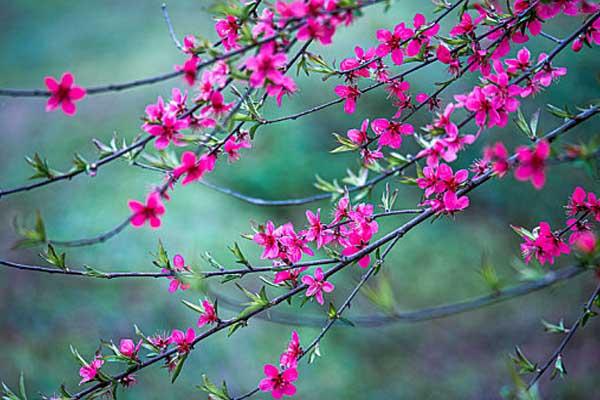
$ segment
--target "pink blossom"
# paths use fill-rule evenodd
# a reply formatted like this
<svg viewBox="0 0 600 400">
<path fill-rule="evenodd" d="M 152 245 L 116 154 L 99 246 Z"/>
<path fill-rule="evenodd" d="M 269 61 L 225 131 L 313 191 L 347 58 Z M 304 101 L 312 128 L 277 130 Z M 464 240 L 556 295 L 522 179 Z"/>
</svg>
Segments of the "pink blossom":
<svg viewBox="0 0 600 400">
<path fill-rule="evenodd" d="M 265 83 L 266 80 L 276 84 L 280 83 L 283 77 L 283 73 L 279 70 L 286 65 L 287 57 L 284 53 L 276 53 L 274 43 L 271 42 L 261 47 L 258 55 L 247 58 L 245 65 L 252 73 L 250 77 L 250 85 L 253 87 L 262 87 Z"/>
<path fill-rule="evenodd" d="M 458 197 L 456 193 L 451 191 L 446 191 L 443 196 L 442 209 L 441 211 L 447 214 L 453 214 L 457 212 L 461 211 L 467 208 L 470 204 L 468 196 L 462 196 Z"/>
<path fill-rule="evenodd" d="M 474 22 L 471 15 L 467 12 L 463 13 L 460 21 L 457 25 L 452 28 L 450 32 L 450 36 L 456 36 L 469 34 L 473 33 L 477 26 L 480 21 L 480 17 Z"/>
<path fill-rule="evenodd" d="M 179 353 L 184 354 L 190 351 L 191 347 L 194 343 L 196 337 L 195 332 L 193 328 L 188 328 L 186 332 L 181 331 L 176 329 L 172 331 L 171 335 L 169 338 L 169 343 L 176 345 Z"/>
<path fill-rule="evenodd" d="M 299 337 L 297 331 L 292 331 L 291 339 L 286 350 L 281 354 L 280 359 L 280 365 L 284 368 L 297 368 L 298 358 L 302 355 L 303 351 L 300 345 Z"/>
<path fill-rule="evenodd" d="M 402 141 L 402 136 L 411 135 L 414 133 L 414 127 L 409 124 L 399 123 L 382 118 L 378 118 L 371 123 L 372 130 L 379 136 L 379 143 L 381 146 L 386 145 L 394 149 L 400 148 Z"/>
<path fill-rule="evenodd" d="M 216 324 L 220 321 L 217 315 L 216 307 L 208 300 L 203 300 L 202 302 L 203 312 L 200 316 L 197 323 L 199 327 L 209 324 Z"/>
<path fill-rule="evenodd" d="M 307 240 L 300 235 L 295 233 L 292 223 L 287 223 L 278 229 L 279 233 L 279 242 L 285 247 L 284 252 L 286 259 L 293 263 L 296 263 L 300 261 L 303 253 L 310 256 L 314 255 L 313 251 L 307 245 Z"/>
<path fill-rule="evenodd" d="M 583 253 L 590 254 L 594 252 L 597 246 L 597 238 L 594 232 L 589 231 L 585 231 L 580 234 L 577 238 L 574 243 L 576 248 Z"/>
<path fill-rule="evenodd" d="M 455 98 L 459 103 L 460 105 L 464 105 L 468 110 L 475 113 L 475 119 L 477 126 L 482 127 L 486 125 L 486 121 L 488 127 L 492 127 L 501 123 L 501 118 L 498 110 L 502 107 L 502 103 L 496 98 L 491 98 L 487 97 L 484 90 L 481 87 L 477 86 L 467 95 L 456 95 Z"/>
<path fill-rule="evenodd" d="M 216 162 L 216 156 L 209 153 L 205 154 L 198 158 L 194 152 L 187 151 L 182 154 L 181 160 L 181 164 L 173 170 L 173 174 L 176 179 L 179 179 L 182 175 L 186 175 L 182 182 L 182 185 L 186 185 L 190 183 L 195 182 L 201 179 L 205 173 L 213 170 Z"/>
<path fill-rule="evenodd" d="M 491 163 L 493 172 L 499 177 L 503 177 L 509 169 L 508 156 L 508 152 L 506 148 L 502 142 L 496 142 L 493 146 L 484 148 L 484 153 L 483 160 L 487 163 Z"/>
<path fill-rule="evenodd" d="M 544 63 L 541 70 L 534 75 L 534 79 L 539 82 L 542 86 L 547 87 L 551 85 L 552 81 L 562 76 L 566 75 L 567 69 L 563 67 L 553 67 L 549 61 L 546 61 L 548 56 L 544 53 L 540 53 L 538 60 L 538 63 Z"/>
<path fill-rule="evenodd" d="M 241 47 L 237 42 L 239 36 L 238 34 L 239 26 L 235 17 L 231 15 L 227 15 L 225 19 L 218 20 L 215 25 L 215 29 L 218 35 L 221 39 L 225 50 L 229 51 L 233 49 L 237 49 Z"/>
<path fill-rule="evenodd" d="M 316 242 L 317 248 L 320 248 L 332 241 L 331 233 L 332 232 L 326 229 L 326 225 L 321 222 L 320 213 L 320 209 L 318 209 L 316 214 L 309 210 L 307 210 L 305 214 L 307 219 L 309 223 L 309 229 L 305 233 L 307 240 Z"/>
<path fill-rule="evenodd" d="M 200 58 L 193 54 L 183 65 L 175 65 L 175 70 L 179 72 L 183 72 L 183 76 L 188 85 L 193 86 L 196 80 L 198 69 L 200 62 Z"/>
<path fill-rule="evenodd" d="M 168 289 L 170 293 L 174 293 L 177 289 L 181 289 L 183 291 L 189 289 L 190 285 L 184 283 L 179 280 L 176 276 L 171 275 L 166 278 L 170 280 L 169 289 Z M 190 270 L 189 266 L 186 266 L 184 259 L 181 255 L 177 254 L 173 260 L 173 269 L 176 273 L 180 273 L 185 272 Z M 167 269 L 162 269 L 162 273 L 167 273 L 172 272 Z"/>
<path fill-rule="evenodd" d="M 572 194 L 569 199 L 568 204 L 566 207 L 567 211 L 567 215 L 573 216 L 581 212 L 588 211 L 588 204 L 586 201 L 586 193 L 583 188 L 578 186 L 574 190 Z"/>
<path fill-rule="evenodd" d="M 556 258 L 562 254 L 569 254 L 571 249 L 559 238 L 554 235 L 548 223 L 544 222 L 540 222 L 539 227 L 533 230 L 534 239 L 524 236 L 525 242 L 521 244 L 521 250 L 526 263 L 529 263 L 534 256 L 543 266 L 547 262 L 554 265 L 555 256 Z"/>
<path fill-rule="evenodd" d="M 350 140 L 357 145 L 361 146 L 367 142 L 368 138 L 368 134 L 367 132 L 369 124 L 369 119 L 365 119 L 362 123 L 360 129 L 352 129 L 348 130 L 347 135 Z"/>
<path fill-rule="evenodd" d="M 306 297 L 312 297 L 314 296 L 316 300 L 320 305 L 324 304 L 323 292 L 328 293 L 332 292 L 335 288 L 333 284 L 325 280 L 325 278 L 322 269 L 321 267 L 315 269 L 314 276 L 306 275 L 302 277 L 302 283 L 308 286 L 306 293 Z"/>
<path fill-rule="evenodd" d="M 417 13 L 413 19 L 414 31 L 409 29 L 410 35 L 414 37 L 409 43 L 406 49 L 406 54 L 409 56 L 414 56 L 418 54 L 423 46 L 427 47 L 432 37 L 434 37 L 439 32 L 440 26 L 437 22 L 431 26 L 425 29 L 426 19 L 423 14 Z"/>
<path fill-rule="evenodd" d="M 186 35 L 184 38 L 183 43 L 182 50 L 184 53 L 192 55 L 194 53 L 194 49 L 197 47 L 196 38 L 194 35 Z"/>
<path fill-rule="evenodd" d="M 518 51 L 516 59 L 506 59 L 505 62 L 507 66 L 507 72 L 510 74 L 516 74 L 519 72 L 523 72 L 531 67 L 531 55 L 528 49 L 524 47 Z"/>
<path fill-rule="evenodd" d="M 81 367 L 79 371 L 79 374 L 82 379 L 79 384 L 80 385 L 87 382 L 91 381 L 95 379 L 100 369 L 104 363 L 104 360 L 97 355 L 92 362 Z"/>
<path fill-rule="evenodd" d="M 276 272 L 274 278 L 273 283 L 278 284 L 285 282 L 289 282 L 293 286 L 295 287 L 297 283 L 299 275 L 307 269 L 307 267 L 297 267 L 299 268 L 294 268 Z"/>
<path fill-rule="evenodd" d="M 398 65 L 402 64 L 404 55 L 401 46 L 406 40 L 412 37 L 413 32 L 409 29 L 406 28 L 404 22 L 395 26 L 393 33 L 384 29 L 379 29 L 376 33 L 377 39 L 380 43 L 376 51 L 377 57 L 384 57 L 391 53 L 391 57 L 394 64 Z"/>
<path fill-rule="evenodd" d="M 452 55 L 452 53 L 447 47 L 440 43 L 436 50 L 436 54 L 438 61 L 448 65 L 448 71 L 453 75 L 457 75 L 460 71 L 460 60 Z"/>
<path fill-rule="evenodd" d="M 600 198 L 597 197 L 595 193 L 589 192 L 588 195 L 587 204 L 587 208 L 588 206 L 590 212 L 594 214 L 595 218 L 595 220 L 600 222 Z"/>
<path fill-rule="evenodd" d="M 344 248 L 342 252 L 344 256 L 350 257 L 367 247 L 369 241 L 372 235 L 372 231 L 370 229 L 364 230 L 359 230 L 353 229 L 345 234 L 345 237 L 343 238 L 341 243 Z M 358 261 L 358 265 L 362 268 L 366 268 L 370 265 L 371 259 L 370 254 L 364 254 Z"/>
<path fill-rule="evenodd" d="M 267 84 L 266 91 L 268 96 L 276 98 L 277 105 L 280 107 L 282 103 L 282 99 L 284 95 L 291 95 L 297 91 L 297 86 L 294 80 L 288 76 L 283 75 L 279 83 L 271 83 Z"/>
<path fill-rule="evenodd" d="M 331 224 L 336 224 L 349 216 L 350 208 L 350 202 L 349 197 L 345 194 L 338 202 L 334 211 L 334 218 Z"/>
<path fill-rule="evenodd" d="M 337 95 L 343 99 L 345 99 L 344 107 L 344 111 L 348 114 L 353 114 L 356 109 L 356 102 L 359 97 L 361 93 L 358 87 L 350 85 L 347 86 L 343 85 L 337 85 L 334 90 Z"/>
<path fill-rule="evenodd" d="M 175 114 L 169 113 L 163 115 L 161 123 L 145 123 L 142 128 L 151 135 L 157 137 L 155 143 L 155 147 L 160 150 L 165 149 L 172 141 L 175 146 L 180 146 L 184 145 L 179 141 L 185 136 L 179 132 L 189 127 L 189 121 L 186 119 L 178 119 Z"/>
<path fill-rule="evenodd" d="M 132 226 L 137 228 L 143 226 L 148 220 L 151 227 L 156 228 L 160 227 L 161 223 L 160 217 L 165 213 L 165 208 L 160 198 L 160 194 L 157 192 L 151 192 L 148 196 L 145 204 L 135 200 L 130 200 L 128 204 L 131 211 L 132 211 L 131 222 Z"/>
<path fill-rule="evenodd" d="M 279 399 L 285 396 L 293 396 L 296 392 L 296 387 L 291 383 L 298 379 L 298 373 L 296 368 L 289 368 L 284 370 L 280 373 L 277 367 L 268 363 L 264 367 L 264 374 L 267 376 L 259 382 L 259 389 L 264 392 L 271 392 L 272 397 L 275 399 Z"/>
<path fill-rule="evenodd" d="M 276 259 L 279 255 L 278 237 L 275 231 L 274 225 L 271 221 L 267 221 L 263 228 L 253 236 L 253 241 L 265 248 L 261 256 L 262 259 Z"/>
<path fill-rule="evenodd" d="M 129 339 L 121 339 L 119 345 L 119 352 L 127 358 L 133 359 L 137 359 L 137 354 L 139 351 L 142 343 L 141 339 L 136 345 L 133 340 Z"/>
<path fill-rule="evenodd" d="M 60 106 L 61 106 L 63 113 L 69 116 L 75 115 L 76 111 L 76 106 L 74 102 L 82 99 L 86 96 L 86 91 L 85 89 L 74 84 L 74 77 L 70 72 L 66 72 L 62 75 L 60 83 L 55 78 L 48 76 L 44 79 L 46 87 L 50 93 L 50 96 L 45 107 L 47 112 L 56 110 Z"/>
<path fill-rule="evenodd" d="M 301 41 L 306 41 L 312 39 L 319 41 L 323 45 L 328 45 L 332 43 L 332 37 L 336 30 L 324 19 L 316 18 L 309 18 L 306 22 L 298 31 L 297 35 L 297 39 Z"/>
<path fill-rule="evenodd" d="M 269 8 L 264 8 L 261 14 L 258 18 L 258 22 L 253 26 L 252 30 L 252 34 L 254 38 L 258 38 L 261 34 L 265 37 L 271 37 L 275 32 L 275 27 L 273 23 L 273 19 L 274 15 L 273 11 Z"/>
<path fill-rule="evenodd" d="M 515 178 L 520 181 L 525 181 L 530 180 L 534 187 L 539 190 L 544 186 L 546 177 L 545 176 L 546 159 L 550 156 L 550 144 L 545 140 L 541 140 L 534 150 L 526 146 L 521 146 L 516 149 L 519 163 L 515 171 Z"/>
<path fill-rule="evenodd" d="M 225 142 L 224 146 L 224 150 L 228 155 L 228 160 L 231 162 L 239 160 L 240 156 L 239 151 L 243 148 L 248 149 L 252 147 L 249 139 L 249 135 L 247 131 L 240 131 L 239 135 L 233 135 Z"/>
</svg>

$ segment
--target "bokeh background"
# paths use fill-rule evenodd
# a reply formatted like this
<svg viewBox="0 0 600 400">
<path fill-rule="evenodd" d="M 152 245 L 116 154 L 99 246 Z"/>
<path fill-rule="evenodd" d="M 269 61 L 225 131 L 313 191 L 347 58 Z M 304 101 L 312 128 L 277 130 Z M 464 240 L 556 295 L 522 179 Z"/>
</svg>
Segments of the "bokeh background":
<svg viewBox="0 0 600 400">
<path fill-rule="evenodd" d="M 512 384 L 507 363 L 515 345 L 520 345 L 532 359 L 540 360 L 555 348 L 560 338 L 544 333 L 540 320 L 571 322 L 594 286 L 594 278 L 589 273 L 542 292 L 466 314 L 437 321 L 372 328 L 337 327 L 321 343 L 322 356 L 311 367 L 302 364 L 298 398 L 313 399 L 455 398 L 474 399 L 499 398 L 502 388 Z M 180 303 L 181 298 L 195 301 L 205 295 L 195 290 L 169 295 L 166 280 L 92 280 L 5 270 L 0 270 L 0 378 L 14 388 L 20 371 L 25 372 L 31 397 L 55 392 L 62 382 L 75 389 L 78 381 L 78 366 L 68 350 L 71 343 L 90 358 L 102 338 L 115 341 L 133 335 L 133 323 L 148 333 L 193 325 L 197 317 Z M 72 70 L 79 85 L 90 85 L 125 81 L 166 72 L 184 60 L 169 38 L 157 0 L 135 2 L 101 1 L 2 1 L 0 4 L 0 87 L 43 87 L 43 77 Z M 396 246 L 385 267 L 398 309 L 410 310 L 489 292 L 478 271 L 483 256 L 490 260 L 505 284 L 519 281 L 514 267 L 519 241 L 508 224 L 531 226 L 542 218 L 557 226 L 565 220 L 562 208 L 575 185 L 598 190 L 596 178 L 568 164 L 554 167 L 543 192 L 509 178 L 488 184 L 471 195 L 472 206 L 454 221 L 442 219 L 414 230 Z M 179 190 L 170 203 L 160 231 L 127 229 L 115 239 L 93 247 L 67 250 L 69 266 L 88 264 L 103 270 L 152 270 L 152 254 L 160 237 L 172 255 L 178 251 L 197 269 L 211 268 L 201 256 L 206 250 L 227 266 L 234 261 L 226 246 L 237 240 L 250 260 L 258 261 L 259 249 L 239 236 L 250 231 L 251 221 L 303 222 L 304 207 L 258 208 L 198 185 Z M 80 103 L 76 119 L 44 111 L 45 99 L 0 98 L 0 185 L 6 189 L 25 182 L 31 173 L 23 157 L 39 152 L 57 169 L 68 170 L 72 153 L 79 152 L 89 159 L 95 158 L 91 138 L 108 140 L 114 131 L 130 140 L 138 133 L 144 106 L 160 95 L 168 97 L 172 86 L 185 87 L 180 79 L 124 92 L 89 97 Z M 250 195 L 274 199 L 314 194 L 315 173 L 329 180 L 343 177 L 347 168 L 358 169 L 355 156 L 328 154 L 335 144 L 331 133 L 357 127 L 364 117 L 390 116 L 393 112 L 380 89 L 362 97 L 356 115 L 344 115 L 340 105 L 302 119 L 264 128 L 238 164 L 221 163 L 209 181 Z M 11 250 L 17 237 L 10 225 L 15 215 L 30 219 L 37 209 L 44 215 L 49 236 L 58 239 L 87 237 L 112 227 L 128 215 L 127 199 L 142 198 L 159 177 L 119 161 L 101 169 L 95 178 L 85 176 L 0 200 L 0 257 L 39 265 L 38 249 Z M 318 332 L 318 327 L 293 327 L 257 320 L 231 337 L 215 336 L 194 351 L 177 383 L 171 386 L 164 368 L 150 368 L 138 375 L 139 383 L 121 397 L 127 399 L 206 398 L 196 387 L 205 372 L 215 381 L 226 380 L 232 393 L 238 395 L 254 387 L 262 376 L 262 364 L 275 361 L 295 328 L 306 345 Z M 541 380 L 543 398 L 596 399 L 600 349 L 600 325 L 594 320 L 570 345 L 564 357 L 569 374 L 567 380 Z M 556 62 L 569 67 L 569 75 L 534 101 L 526 101 L 523 109 L 529 114 L 548 102 L 561 106 L 583 104 L 598 97 L 598 51 L 587 49 L 577 55 L 567 50 Z M 351 54 L 354 45 L 373 46 L 375 29 L 410 20 L 417 10 L 432 15 L 429 1 L 395 1 L 385 15 L 382 6 L 372 7 L 351 28 L 339 30 L 333 48 L 311 47 L 331 62 Z M 170 1 L 170 15 L 178 34 L 195 33 L 215 38 L 209 0 Z M 284 115 L 331 99 L 333 81 L 323 82 L 316 76 L 308 80 L 300 76 L 300 92 L 279 109 L 270 105 L 264 109 L 267 116 Z M 458 163 L 465 166 L 480 154 L 481 144 L 502 140 L 511 148 L 526 141 L 512 123 L 504 130 L 487 132 L 478 145 L 466 152 Z M 444 80 L 444 71 L 437 65 L 426 68 L 409 80 L 415 92 L 431 91 L 436 81 Z M 334 278 L 337 289 L 331 299 L 341 303 L 361 272 L 353 270 Z M 397 207 L 412 207 L 419 201 L 419 190 L 394 183 L 400 190 Z M 557 36 L 564 36 L 576 26 L 572 19 L 558 19 L 544 29 Z M 352 307 L 351 315 L 380 312 L 362 296 Z M 581 139 L 598 133 L 598 121 L 590 121 L 575 130 Z M 221 294 L 243 301 L 232 284 L 212 287 Z M 542 113 L 541 128 L 548 129 L 561 122 L 547 113 Z M 402 221 L 403 216 L 381 222 L 381 232 L 387 232 Z M 451 93 L 462 92 L 475 82 L 472 76 L 452 88 Z M 548 51 L 553 43 L 537 39 L 529 47 Z M 311 304 L 302 309 L 302 313 L 322 316 L 323 310 Z M 415 117 L 414 124 L 425 125 L 432 117 L 423 111 Z M 328 214 L 329 202 L 310 205 Z M 257 279 L 244 279 L 247 288 L 259 288 Z M 379 202 L 380 192 L 375 191 L 370 201 Z M 568 256 L 557 265 L 569 263 Z"/>
</svg>

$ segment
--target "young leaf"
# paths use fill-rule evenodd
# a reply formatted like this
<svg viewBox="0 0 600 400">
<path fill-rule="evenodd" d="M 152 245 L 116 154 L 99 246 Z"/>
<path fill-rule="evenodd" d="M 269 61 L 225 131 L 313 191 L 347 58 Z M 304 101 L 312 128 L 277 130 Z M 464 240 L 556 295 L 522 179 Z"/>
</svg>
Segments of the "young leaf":
<svg viewBox="0 0 600 400">
<path fill-rule="evenodd" d="M 51 169 L 48 164 L 46 159 L 42 159 L 38 153 L 35 153 L 33 157 L 26 157 L 27 163 L 31 165 L 31 166 L 35 171 L 34 175 L 30 176 L 29 179 L 33 179 L 42 178 L 51 179 L 58 175 L 57 171 Z"/>
<path fill-rule="evenodd" d="M 176 379 L 177 379 L 181 372 L 184 364 L 189 354 L 190 353 L 186 353 L 182 355 L 181 354 L 178 360 L 175 368 L 172 373 L 171 382 L 172 383 L 174 383 Z"/>
<path fill-rule="evenodd" d="M 515 365 L 519 368 L 518 372 L 521 374 L 532 373 L 537 371 L 537 365 L 531 362 L 524 354 L 518 346 L 515 349 L 515 355 L 511 355 L 511 358 Z"/>
<path fill-rule="evenodd" d="M 54 247 L 49 243 L 46 252 L 40 254 L 41 257 L 51 264 L 62 270 L 66 271 L 67 269 L 66 262 L 65 264 L 66 254 L 64 253 L 57 253 Z"/>
</svg>

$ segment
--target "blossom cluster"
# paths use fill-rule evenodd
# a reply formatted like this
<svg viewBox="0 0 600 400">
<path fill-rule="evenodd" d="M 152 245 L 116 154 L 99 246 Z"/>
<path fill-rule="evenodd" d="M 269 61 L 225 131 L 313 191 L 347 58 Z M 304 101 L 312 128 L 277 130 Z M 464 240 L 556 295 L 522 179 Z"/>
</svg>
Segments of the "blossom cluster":
<svg viewBox="0 0 600 400">
<path fill-rule="evenodd" d="M 279 399 L 285 396 L 293 396 L 296 392 L 296 388 L 293 383 L 298 379 L 298 375 L 297 366 L 299 358 L 303 353 L 297 332 L 293 330 L 290 342 L 286 349 L 280 356 L 280 365 L 281 371 L 277 366 L 270 364 L 266 364 L 263 369 L 266 377 L 259 382 L 259 389 L 264 392 L 271 392 L 273 399 Z"/>
<path fill-rule="evenodd" d="M 314 243 L 317 249 L 327 246 L 336 246 L 340 247 L 342 255 L 348 257 L 355 255 L 367 246 L 380 227 L 374 219 L 374 209 L 372 204 L 362 203 L 352 206 L 348 196 L 344 196 L 338 202 L 334 211 L 334 215 L 330 223 L 326 224 L 322 222 L 319 209 L 315 214 L 309 210 L 305 213 L 309 224 L 306 229 L 296 232 L 293 224 L 289 222 L 276 228 L 271 220 L 259 227 L 253 238 L 254 242 L 263 248 L 261 258 L 273 260 L 275 266 L 292 266 L 302 260 L 303 255 L 313 256 L 314 252 L 307 244 Z M 328 293 L 334 290 L 334 286 L 325 280 L 324 274 L 321 268 L 317 268 L 313 276 L 304 276 L 301 281 L 308 286 L 307 297 L 314 296 L 319 304 L 324 304 L 323 292 Z M 279 284 L 288 283 L 293 286 L 297 285 L 299 276 L 307 267 L 297 267 L 277 272 L 274 279 L 274 283 Z M 364 268 L 368 267 L 371 261 L 370 254 L 364 254 L 358 260 L 358 265 Z"/>
<path fill-rule="evenodd" d="M 522 228 L 514 228 L 523 237 L 524 241 L 521 245 L 521 250 L 526 263 L 529 263 L 534 257 L 542 266 L 546 263 L 554 264 L 556 258 L 564 254 L 569 254 L 573 247 L 583 254 L 589 255 L 597 253 L 597 237 L 587 217 L 593 217 L 595 221 L 600 221 L 600 201 L 595 193 L 586 191 L 581 187 L 576 187 L 569 199 L 566 209 L 567 218 L 565 228 L 559 231 L 553 231 L 547 222 L 540 222 L 538 226 L 530 232 Z M 567 244 L 561 237 L 569 232 Z"/>
</svg>

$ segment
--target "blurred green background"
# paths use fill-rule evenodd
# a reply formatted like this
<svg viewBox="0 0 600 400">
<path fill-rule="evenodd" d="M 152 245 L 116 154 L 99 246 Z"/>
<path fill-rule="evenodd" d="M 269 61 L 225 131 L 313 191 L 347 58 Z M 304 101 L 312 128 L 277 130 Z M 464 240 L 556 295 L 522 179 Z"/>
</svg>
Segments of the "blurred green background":
<svg viewBox="0 0 600 400">
<path fill-rule="evenodd" d="M 551 289 L 468 314 L 413 325 L 397 324 L 375 329 L 337 327 L 321 343 L 322 358 L 310 367 L 301 364 L 298 399 L 342 398 L 349 399 L 432 398 L 494 399 L 510 381 L 508 355 L 518 343 L 533 360 L 542 360 L 557 344 L 560 338 L 544 334 L 540 320 L 571 322 L 595 285 L 589 273 Z M 195 301 L 204 294 L 192 291 L 169 295 L 166 281 L 150 280 L 107 281 L 46 275 L 4 269 L 0 271 L 0 378 L 14 387 L 20 370 L 25 372 L 30 394 L 52 394 L 63 382 L 74 390 L 78 381 L 78 366 L 69 352 L 69 343 L 90 358 L 101 338 L 114 341 L 133 336 L 134 322 L 146 333 L 193 326 L 197 317 L 180 303 L 181 298 Z M 184 60 L 170 41 L 158 1 L 22 1 L 0 2 L 0 87 L 43 87 L 43 77 L 71 70 L 81 86 L 120 82 L 169 71 Z M 518 275 L 511 266 L 519 251 L 519 240 L 509 227 L 510 223 L 531 227 L 542 218 L 557 226 L 565 221 L 562 207 L 575 185 L 598 190 L 597 180 L 570 165 L 555 166 L 543 192 L 509 178 L 486 185 L 471 195 L 471 207 L 454 221 L 442 219 L 414 230 L 398 244 L 385 265 L 399 310 L 408 310 L 483 294 L 489 291 L 478 272 L 483 255 L 491 260 L 505 283 L 517 283 Z M 234 262 L 226 247 L 237 240 L 248 257 L 257 262 L 260 249 L 238 236 L 250 232 L 251 221 L 295 222 L 300 227 L 304 222 L 304 207 L 264 208 L 252 206 L 198 185 L 179 190 L 168 205 L 163 227 L 159 231 L 128 229 L 107 243 L 83 249 L 68 249 L 68 263 L 73 266 L 88 264 L 103 270 L 148 270 L 159 237 L 173 256 L 178 251 L 196 268 L 210 268 L 201 256 L 206 250 L 227 266 Z M 79 103 L 76 118 L 44 112 L 45 99 L 0 98 L 0 185 L 6 189 L 25 182 L 31 172 L 23 158 L 39 151 L 56 169 L 68 170 L 72 153 L 79 152 L 89 159 L 95 158 L 91 137 L 108 141 L 114 130 L 129 140 L 138 134 L 144 106 L 160 95 L 168 97 L 172 86 L 185 87 L 180 79 L 128 91 L 90 97 Z M 238 164 L 221 163 L 208 180 L 253 196 L 275 199 L 312 194 L 315 173 L 327 179 L 345 176 L 346 168 L 358 169 L 355 156 L 328 154 L 335 145 L 331 132 L 344 133 L 367 117 L 389 117 L 393 112 L 380 89 L 360 98 L 357 114 L 348 117 L 338 106 L 296 121 L 264 128 Z M 128 215 L 127 199 L 141 198 L 160 177 L 117 161 L 100 170 L 95 178 L 85 176 L 0 200 L 0 246 L 2 258 L 39 265 L 38 249 L 10 250 L 17 238 L 10 224 L 15 216 L 31 217 L 37 209 L 44 215 L 50 237 L 61 239 L 88 237 L 112 227 Z M 215 335 L 192 354 L 179 380 L 171 386 L 164 369 L 155 367 L 138 374 L 139 384 L 123 394 L 123 399 L 206 398 L 195 386 L 204 372 L 215 381 L 225 379 L 235 396 L 253 388 L 262 377 L 262 364 L 276 362 L 294 328 L 257 320 L 231 337 Z M 597 398 L 598 360 L 600 356 L 600 327 L 596 320 L 573 340 L 564 356 L 569 375 L 566 381 L 542 379 L 543 398 L 593 399 Z M 569 73 L 559 84 L 523 106 L 527 114 L 547 103 L 576 106 L 598 97 L 598 50 L 585 49 L 580 55 L 567 51 L 555 63 L 568 66 Z M 386 15 L 381 6 L 372 7 L 351 28 L 339 30 L 333 48 L 310 47 L 331 62 L 352 54 L 353 45 L 373 46 L 375 29 L 410 20 L 417 10 L 432 15 L 429 1 L 395 1 Z M 170 1 L 170 14 L 178 34 L 194 33 L 214 36 L 208 0 Z M 324 83 L 316 76 L 309 79 L 299 78 L 300 91 L 279 110 L 271 105 L 264 109 L 267 117 L 287 114 L 332 99 L 333 80 Z M 526 140 L 511 123 L 505 130 L 488 132 L 457 163 L 464 166 L 480 155 L 481 145 L 502 140 L 511 148 Z M 414 92 L 429 91 L 446 75 L 439 65 L 428 67 L 409 79 Z M 361 272 L 356 268 L 334 278 L 337 289 L 330 298 L 340 304 Z M 579 19 L 558 19 L 544 29 L 562 38 L 574 29 Z M 401 184 L 397 207 L 412 207 L 418 202 L 420 191 Z M 356 301 L 349 315 L 379 312 L 363 298 Z M 580 137 L 588 138 L 598 133 L 598 121 L 590 121 L 575 130 Z M 300 338 L 305 346 L 319 331 L 316 327 L 299 327 Z M 212 288 L 223 294 L 243 301 L 238 290 L 231 284 Z M 544 112 L 540 126 L 545 130 L 561 122 Z M 453 86 L 452 93 L 464 91 L 475 82 L 473 76 Z M 381 223 L 381 232 L 387 232 L 404 219 L 395 217 Z M 553 43 L 537 39 L 529 48 L 548 51 Z M 414 120 L 414 125 L 425 125 L 432 117 L 421 111 Z M 328 215 L 330 204 L 326 201 L 309 206 Z M 249 277 L 242 282 L 249 288 L 259 288 L 259 281 Z M 301 311 L 313 315 L 324 311 L 310 304 Z M 376 191 L 371 201 L 378 204 L 380 192 Z M 415 150 L 409 139 L 403 150 Z M 569 263 L 568 256 L 557 265 Z"/>
</svg>

